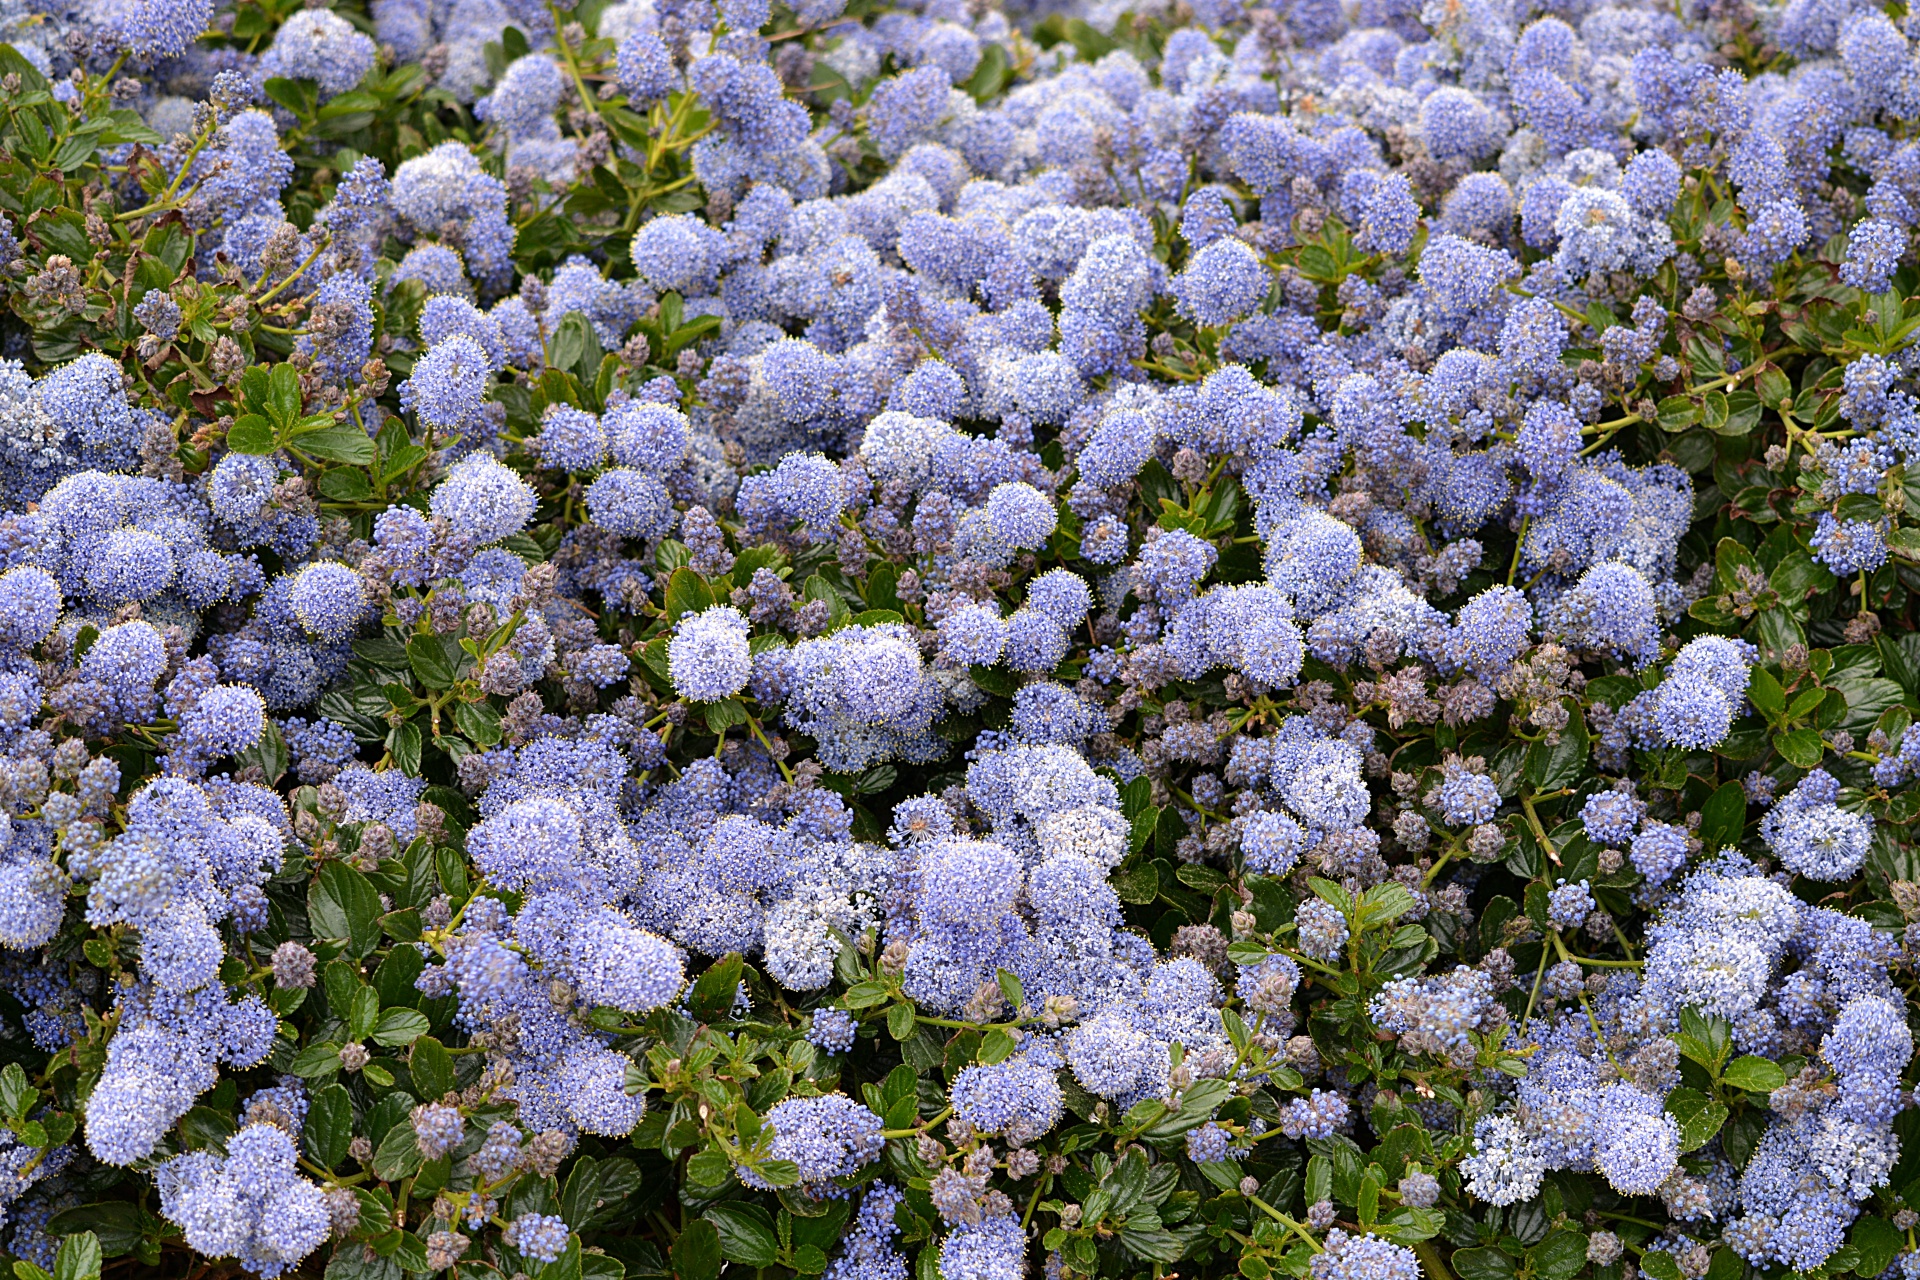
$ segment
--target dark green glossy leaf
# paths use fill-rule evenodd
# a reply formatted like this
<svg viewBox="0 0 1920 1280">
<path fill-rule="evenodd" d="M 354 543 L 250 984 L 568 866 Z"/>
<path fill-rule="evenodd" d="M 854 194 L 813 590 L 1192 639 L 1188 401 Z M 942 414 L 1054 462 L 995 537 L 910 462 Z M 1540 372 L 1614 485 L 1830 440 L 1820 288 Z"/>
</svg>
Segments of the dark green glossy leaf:
<svg viewBox="0 0 1920 1280">
<path fill-rule="evenodd" d="M 1683 1153 L 1696 1150 L 1705 1145 L 1718 1132 L 1730 1114 L 1729 1109 L 1722 1103 L 1691 1089 L 1682 1088 L 1671 1091 L 1666 1100 L 1665 1109 L 1678 1122 L 1681 1132 L 1681 1149 Z"/>
<path fill-rule="evenodd" d="M 1700 838 L 1704 849 L 1717 852 L 1723 847 L 1739 847 L 1746 814 L 1747 800 L 1743 783 L 1732 780 L 1718 787 L 1701 808 Z"/>
<path fill-rule="evenodd" d="M 291 443 L 292 448 L 311 457 L 354 466 L 369 466 L 377 459 L 373 441 L 361 427 L 350 422 L 299 435 Z"/>
<path fill-rule="evenodd" d="M 726 1261 L 754 1268 L 771 1266 L 779 1254 L 771 1215 L 759 1205 L 736 1201 L 713 1206 L 703 1215 L 717 1231 L 721 1255 Z"/>
<path fill-rule="evenodd" d="M 676 1280 L 715 1280 L 720 1272 L 724 1257 L 720 1233 L 715 1222 L 704 1217 L 690 1222 L 672 1245 L 669 1256 Z"/>
<path fill-rule="evenodd" d="M 348 1090 L 336 1083 L 315 1089 L 310 1096 L 308 1117 L 302 1130 L 302 1140 L 309 1157 L 324 1168 L 332 1169 L 345 1159 L 353 1131 L 353 1108 Z"/>
<path fill-rule="evenodd" d="M 457 679 L 457 668 L 441 637 L 429 635 L 420 635 L 410 638 L 406 645 L 410 668 L 427 688 L 437 690 L 449 689 Z"/>
<path fill-rule="evenodd" d="M 1451 1263 L 1452 1268 L 1462 1280 L 1511 1280 L 1516 1273 L 1515 1260 L 1497 1248 L 1458 1249 L 1452 1256 Z"/>
</svg>

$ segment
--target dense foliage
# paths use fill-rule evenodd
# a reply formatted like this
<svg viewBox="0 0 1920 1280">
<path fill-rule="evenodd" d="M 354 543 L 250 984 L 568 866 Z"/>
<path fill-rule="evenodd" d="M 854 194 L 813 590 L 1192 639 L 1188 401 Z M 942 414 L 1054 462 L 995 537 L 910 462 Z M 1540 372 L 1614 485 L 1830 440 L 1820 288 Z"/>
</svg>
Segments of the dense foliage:
<svg viewBox="0 0 1920 1280">
<path fill-rule="evenodd" d="M 0 1237 L 18 1280 L 133 1274 L 526 1280 L 1274 1276 L 1319 1280 L 1672 1280 L 1919 1276 L 1920 1162 L 1906 999 L 1920 947 L 1920 731 L 1920 473 L 1915 227 L 1920 224 L 1920 28 L 1867 0 L 1122 2 L 543 0 L 8 0 L 0 33 L 0 410 Z"/>
</svg>

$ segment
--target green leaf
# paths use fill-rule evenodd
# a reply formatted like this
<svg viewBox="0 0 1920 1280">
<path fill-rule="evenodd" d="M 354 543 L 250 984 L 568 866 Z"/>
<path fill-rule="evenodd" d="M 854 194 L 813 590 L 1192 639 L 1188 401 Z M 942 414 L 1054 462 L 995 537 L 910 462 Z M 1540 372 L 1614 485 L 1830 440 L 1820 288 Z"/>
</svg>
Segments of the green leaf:
<svg viewBox="0 0 1920 1280">
<path fill-rule="evenodd" d="M 764 568 L 774 572 L 778 576 L 784 576 L 790 562 L 786 553 L 778 547 L 771 544 L 758 544 L 742 550 L 737 557 L 732 572 L 732 579 L 738 585 L 747 585 L 758 570 Z"/>
<path fill-rule="evenodd" d="M 423 1035 L 413 1041 L 409 1061 L 410 1072 L 417 1092 L 426 1100 L 437 1100 L 452 1090 L 455 1084 L 455 1071 L 452 1056 L 440 1041 L 432 1036 Z"/>
<path fill-rule="evenodd" d="M 289 363 L 277 363 L 270 369 L 267 405 L 270 414 L 282 427 L 289 427 L 300 417 L 302 402 L 298 373 Z"/>
<path fill-rule="evenodd" d="M 458 679 L 457 669 L 440 637 L 431 635 L 416 635 L 409 639 L 406 645 L 410 668 L 427 688 L 437 690 L 449 689 Z"/>
<path fill-rule="evenodd" d="M 1854 1271 L 1861 1276 L 1877 1276 L 1884 1271 L 1904 1245 L 1904 1234 L 1892 1222 L 1871 1214 L 1860 1217 L 1853 1228 L 1851 1244 L 1860 1257 Z"/>
<path fill-rule="evenodd" d="M 1542 934 L 1550 932 L 1550 894 L 1546 886 L 1538 881 L 1533 881 L 1527 885 L 1524 896 L 1525 915 Z"/>
<path fill-rule="evenodd" d="M 418 775 L 421 765 L 423 731 L 420 723 L 411 721 L 394 726 L 388 733 L 387 745 L 394 763 L 401 771 L 410 775 Z"/>
<path fill-rule="evenodd" d="M 429 1031 L 431 1024 L 423 1014 L 411 1009 L 392 1008 L 382 1011 L 370 1037 L 377 1043 L 391 1047 L 397 1047 L 410 1044 Z"/>
<path fill-rule="evenodd" d="M 779 1254 L 771 1215 L 758 1205 L 741 1200 L 712 1206 L 703 1215 L 716 1228 L 721 1255 L 726 1261 L 754 1268 L 771 1267 Z"/>
<path fill-rule="evenodd" d="M 354 654 L 372 665 L 390 670 L 403 671 L 409 669 L 410 661 L 405 647 L 396 641 L 382 637 L 353 640 L 352 647 Z"/>
<path fill-rule="evenodd" d="M 981 59 L 964 88 L 983 106 L 998 96 L 1011 74 L 1010 63 L 1004 48 L 998 44 L 988 44 L 983 50 Z"/>
<path fill-rule="evenodd" d="M 1368 926 L 1389 923 L 1419 905 L 1410 890 L 1395 881 L 1369 889 L 1363 897 L 1361 905 Z"/>
<path fill-rule="evenodd" d="M 291 762 L 291 755 L 278 725 L 270 718 L 264 722 L 261 738 L 234 758 L 243 766 L 251 765 L 259 767 L 269 785 L 278 781 L 285 773 Z"/>
<path fill-rule="evenodd" d="M 1533 744 L 1528 748 L 1524 775 L 1535 791 L 1551 791 L 1566 787 L 1579 777 L 1586 764 L 1589 747 L 1589 736 L 1581 713 L 1574 699 L 1566 698 L 1565 704 L 1570 714 L 1568 724 L 1562 729 L 1557 743 L 1550 745 L 1544 741 Z"/>
<path fill-rule="evenodd" d="M 676 1280 L 717 1280 L 724 1258 L 721 1239 L 716 1223 L 709 1218 L 703 1217 L 690 1222 L 671 1246 L 670 1259 Z"/>
<path fill-rule="evenodd" d="M 0 1107 L 8 1119 L 18 1119 L 24 1117 L 29 1109 L 38 1099 L 37 1091 L 32 1088 L 19 1062 L 11 1062 L 0 1073 Z"/>
<path fill-rule="evenodd" d="M 1679 1034 L 1674 1037 L 1684 1056 L 1707 1068 L 1716 1078 L 1731 1049 L 1731 1028 L 1724 1018 L 1706 1016 L 1691 1007 L 1681 1010 Z"/>
<path fill-rule="evenodd" d="M 1514 1260 L 1498 1248 L 1487 1247 L 1458 1250 L 1451 1257 L 1452 1269 L 1464 1280 L 1512 1280 L 1516 1272 Z"/>
<path fill-rule="evenodd" d="M 1200 1228 L 1190 1226 L 1177 1233 L 1157 1225 L 1144 1227 L 1135 1225 L 1136 1217 L 1131 1217 L 1119 1234 L 1121 1244 L 1128 1254 L 1141 1260 L 1165 1264 L 1177 1262 L 1184 1254 L 1188 1243 L 1187 1234 Z"/>
<path fill-rule="evenodd" d="M 1817 729 L 1801 728 L 1775 734 L 1773 738 L 1775 749 L 1790 763 L 1802 769 L 1813 769 L 1819 765 L 1824 755 L 1824 744 Z"/>
<path fill-rule="evenodd" d="M 248 411 L 265 416 L 271 414 L 271 368 L 263 363 L 250 364 L 241 376 L 243 402 Z"/>
<path fill-rule="evenodd" d="M 1734 1162 L 1734 1169 L 1745 1169 L 1748 1160 L 1753 1158 L 1753 1149 L 1761 1144 L 1761 1136 L 1766 1130 L 1766 1114 L 1748 1106 L 1720 1128 L 1720 1150 L 1726 1151 L 1726 1158 Z"/>
<path fill-rule="evenodd" d="M 1123 902 L 1139 905 L 1151 904 L 1158 896 L 1159 884 L 1158 872 L 1152 863 L 1142 860 L 1131 868 L 1122 870 L 1113 876 L 1112 883 L 1118 896 Z"/>
<path fill-rule="evenodd" d="M 1481 914 L 1479 925 L 1479 937 L 1482 950 L 1489 950 L 1502 944 L 1506 923 L 1519 914 L 1519 907 L 1511 898 L 1504 895 L 1497 895 L 1490 899 Z"/>
<path fill-rule="evenodd" d="M 722 736 L 729 728 L 746 723 L 748 716 L 744 706 L 737 698 L 728 698 L 723 701 L 704 705 L 704 714 L 707 727 L 717 736 Z"/>
<path fill-rule="evenodd" d="M 1304 1183 L 1305 1196 L 1309 1204 L 1331 1199 L 1333 1194 L 1333 1171 L 1331 1161 L 1323 1155 L 1316 1155 L 1308 1159 Z"/>
<path fill-rule="evenodd" d="M 317 107 L 318 87 L 313 81 L 275 77 L 266 80 L 263 87 L 268 97 L 303 119 L 311 119 Z"/>
<path fill-rule="evenodd" d="M 1762 1057 L 1749 1055 L 1736 1059 L 1727 1066 L 1722 1077 L 1725 1083 L 1737 1088 L 1759 1093 L 1769 1093 L 1785 1084 L 1787 1079 L 1785 1071 L 1775 1063 Z"/>
<path fill-rule="evenodd" d="M 361 426 L 347 422 L 300 435 L 291 441 L 291 448 L 315 458 L 356 466 L 368 466 L 376 462 L 376 452 L 373 440 Z"/>
<path fill-rule="evenodd" d="M 392 451 L 381 464 L 380 474 L 383 482 L 390 483 L 429 456 L 429 451 L 419 446 L 407 444 Z M 520 547 L 525 535 L 517 535 L 504 541 L 503 546 L 517 554 L 524 555 Z"/>
<path fill-rule="evenodd" d="M 825 603 L 829 610 L 828 630 L 836 629 L 848 620 L 850 611 L 846 600 L 822 574 L 815 572 L 803 583 L 801 593 L 804 600 L 808 602 L 819 601 Z"/>
<path fill-rule="evenodd" d="M 674 571 L 669 581 L 664 600 L 664 607 L 669 620 L 676 621 L 684 615 L 704 610 L 714 604 L 714 595 L 706 581 L 689 567 L 684 566 Z"/>
<path fill-rule="evenodd" d="M 626 1265 L 623 1260 L 603 1253 L 591 1253 L 582 1251 L 580 1255 L 581 1271 L 581 1280 L 626 1280 Z M 570 1251 L 574 1248 L 575 1244 L 570 1244 Z M 548 1280 L 545 1275 L 541 1280 Z"/>
<path fill-rule="evenodd" d="M 1249 967 L 1259 964 L 1270 953 L 1267 947 L 1259 943 L 1246 940 L 1236 940 L 1228 945 L 1228 958 L 1238 965 Z"/>
<path fill-rule="evenodd" d="M 1801 690 L 1789 706 L 1786 713 L 1786 719 L 1790 722 L 1803 720 L 1819 708 L 1828 696 L 1829 690 L 1818 687 Z"/>
<path fill-rule="evenodd" d="M 1792 396 L 1792 381 L 1776 366 L 1769 364 L 1761 367 L 1755 374 L 1755 388 L 1759 400 L 1768 407 L 1777 408 Z"/>
<path fill-rule="evenodd" d="M 1375 1224 L 1376 1231 L 1384 1237 L 1400 1244 L 1409 1245 L 1433 1238 L 1445 1228 L 1446 1216 L 1437 1209 L 1402 1208 Z"/>
<path fill-rule="evenodd" d="M 1663 1250 L 1650 1250 L 1642 1256 L 1641 1262 L 1642 1270 L 1656 1280 L 1682 1280 L 1682 1273 L 1670 1252 Z"/>
<path fill-rule="evenodd" d="M 1786 707 L 1785 694 L 1777 679 L 1764 667 L 1755 666 L 1751 670 L 1748 696 L 1758 710 L 1769 719 L 1777 719 L 1785 715 Z"/>
<path fill-rule="evenodd" d="M 83 1231 L 96 1235 L 103 1257 L 116 1257 L 131 1253 L 151 1233 L 157 1233 L 162 1224 L 135 1204 L 125 1201 L 107 1201 L 64 1210 L 53 1215 L 43 1229 L 47 1236 L 69 1236 Z"/>
<path fill-rule="evenodd" d="M 583 364 L 590 344 L 596 348 L 600 345 L 584 314 L 573 310 L 564 316 L 555 331 L 549 345 L 551 367 L 570 371 Z"/>
<path fill-rule="evenodd" d="M 1130 823 L 1129 846 L 1129 854 L 1137 854 L 1144 848 L 1156 830 L 1161 811 L 1157 806 L 1147 803 L 1131 815 Z"/>
<path fill-rule="evenodd" d="M 1683 395 L 1672 395 L 1661 400 L 1656 409 L 1656 421 L 1661 430 L 1670 433 L 1679 433 L 1699 420 L 1700 410 L 1690 397 Z"/>
<path fill-rule="evenodd" d="M 319 1165 L 331 1170 L 345 1158 L 352 1137 L 353 1123 L 353 1109 L 350 1095 L 345 1087 L 333 1082 L 312 1091 L 308 1116 L 302 1132 L 302 1139 L 308 1154 Z"/>
<path fill-rule="evenodd" d="M 1804 550 L 1796 549 L 1785 556 L 1770 574 L 1769 585 L 1788 603 L 1796 603 L 1805 599 L 1809 593 L 1831 591 L 1836 583 L 1833 574 Z"/>
<path fill-rule="evenodd" d="M 1709 393 L 1709 400 L 1720 397 L 1718 409 L 1708 411 L 1706 424 L 1708 429 L 1722 436 L 1736 437 L 1748 434 L 1759 424 L 1762 406 L 1759 398 L 1754 392 L 1742 390 L 1726 393 L 1722 398 L 1718 392 Z"/>
<path fill-rule="evenodd" d="M 1529 1252 L 1528 1257 L 1535 1274 L 1545 1280 L 1568 1280 L 1584 1268 L 1587 1261 L 1588 1240 L 1585 1235 L 1577 1231 L 1562 1228 L 1551 1232 Z"/>
<path fill-rule="evenodd" d="M 1703 849 L 1716 853 L 1723 847 L 1739 847 L 1745 820 L 1747 802 L 1744 785 L 1738 781 L 1730 781 L 1718 787 L 1701 808 L 1702 819 L 1699 831 Z"/>
<path fill-rule="evenodd" d="M 1681 1153 L 1697 1150 L 1711 1140 L 1728 1118 L 1730 1111 L 1724 1104 L 1695 1090 L 1680 1087 L 1672 1091 L 1666 1099 L 1665 1109 L 1678 1122 L 1681 1132 Z"/>
<path fill-rule="evenodd" d="M 889 998 L 887 989 L 882 983 L 871 981 L 857 983 L 848 989 L 842 1000 L 848 1009 L 856 1010 L 873 1007 L 885 1003 Z"/>
<path fill-rule="evenodd" d="M 1011 1009 L 1018 1010 L 1025 1003 L 1023 986 L 1018 976 L 1008 969 L 998 968 L 996 972 L 996 983 Z"/>
<path fill-rule="evenodd" d="M 363 1040 L 372 1034 L 380 1015 L 380 995 L 370 987 L 362 986 L 355 990 L 349 1004 L 347 1021 L 349 1038 L 355 1041 Z"/>
<path fill-rule="evenodd" d="M 726 1182 L 731 1172 L 731 1166 L 723 1153 L 709 1148 L 695 1153 L 688 1161 L 687 1174 L 690 1181 L 699 1186 L 708 1187 L 718 1187 Z"/>
<path fill-rule="evenodd" d="M 461 733 L 478 746 L 487 747 L 497 744 L 503 737 L 502 719 L 500 713 L 487 703 L 457 703 L 453 710 L 455 722 Z"/>
<path fill-rule="evenodd" d="M 898 613 L 904 608 L 897 593 L 899 568 L 890 562 L 882 561 L 874 565 L 867 575 L 863 590 L 864 599 L 870 610 L 891 610 Z"/>
<path fill-rule="evenodd" d="M 337 1074 L 340 1069 L 339 1046 L 330 1042 L 322 1042 L 308 1046 L 295 1055 L 288 1067 L 291 1073 L 303 1079 L 318 1079 Z"/>
<path fill-rule="evenodd" d="M 560 1197 L 559 1209 L 561 1217 L 577 1230 L 583 1230 L 594 1214 L 596 1206 L 602 1199 L 602 1180 L 600 1163 L 590 1156 L 583 1156 L 575 1161 Z"/>
<path fill-rule="evenodd" d="M 403 1119 L 388 1130 L 382 1139 L 373 1157 L 373 1173 L 384 1181 L 397 1181 L 418 1171 L 423 1161 L 412 1125 Z"/>
<path fill-rule="evenodd" d="M 729 953 L 706 970 L 695 983 L 688 1001 L 691 1015 L 700 1021 L 711 1022 L 725 1018 L 732 1010 L 744 965 L 740 953 Z"/>
<path fill-rule="evenodd" d="M 381 913 L 378 893 L 365 875 L 345 863 L 335 860 L 323 865 L 315 882 L 309 891 L 309 917 L 315 936 L 346 941 L 351 954 L 361 957 L 370 954 L 379 941 L 378 917 Z"/>
<path fill-rule="evenodd" d="M 1354 908 L 1353 900 L 1344 887 L 1335 882 L 1319 877 L 1311 877 L 1308 881 L 1309 889 L 1323 901 L 1332 906 L 1344 916 L 1351 916 Z"/>
<path fill-rule="evenodd" d="M 270 366 L 256 363 L 248 366 L 243 372 L 241 378 L 242 400 L 248 411 L 265 416 L 270 412 L 271 382 Z"/>
<path fill-rule="evenodd" d="M 90 1230 L 67 1236 L 62 1242 L 57 1253 L 53 1275 L 55 1280 L 97 1280 L 101 1273 L 102 1249 L 98 1236 Z"/>
<path fill-rule="evenodd" d="M 916 1016 L 914 1006 L 909 1003 L 899 1003 L 888 1008 L 887 1023 L 889 1035 L 897 1042 L 905 1041 L 913 1035 L 916 1025 Z"/>
<path fill-rule="evenodd" d="M 248 414 L 240 417 L 228 431 L 226 441 L 228 448 L 234 452 L 259 456 L 272 454 L 277 447 L 277 439 L 272 425 L 265 417 L 255 414 Z"/>
</svg>

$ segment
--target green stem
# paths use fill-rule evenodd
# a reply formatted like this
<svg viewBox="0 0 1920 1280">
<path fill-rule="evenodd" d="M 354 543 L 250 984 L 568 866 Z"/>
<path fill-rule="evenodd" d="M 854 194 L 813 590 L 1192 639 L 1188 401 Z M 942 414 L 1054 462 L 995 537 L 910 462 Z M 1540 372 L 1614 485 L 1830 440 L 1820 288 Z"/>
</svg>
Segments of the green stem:
<svg viewBox="0 0 1920 1280">
<path fill-rule="evenodd" d="M 748 715 L 747 722 L 753 734 L 767 751 L 770 758 L 774 759 L 785 781 L 790 785 L 795 778 L 783 759 L 779 758 L 756 718 Z"/>
<path fill-rule="evenodd" d="M 211 139 L 214 130 L 210 128 L 197 135 L 174 178 L 157 199 L 138 209 L 117 215 L 115 221 L 127 221 L 168 206 L 191 168 L 193 161 Z"/>
<path fill-rule="evenodd" d="M 561 50 L 566 67 L 580 95 L 583 108 L 594 111 L 598 110 L 596 97 L 588 88 L 579 67 L 570 43 L 565 37 L 564 30 L 566 22 L 556 5 L 549 0 L 547 7 L 555 22 L 554 42 Z"/>
<path fill-rule="evenodd" d="M 1587 1017 L 1596 1042 L 1606 1053 L 1616 1072 L 1624 1078 L 1628 1075 L 1614 1055 L 1603 1030 L 1591 1005 L 1583 984 L 1578 999 Z M 1559 932 L 1555 931 L 1551 936 L 1556 951 L 1565 963 L 1575 958 L 1569 953 Z"/>
<path fill-rule="evenodd" d="M 1550 953 L 1547 947 L 1543 944 L 1540 960 L 1521 1022 L 1522 1026 L 1529 1020 L 1538 1000 L 1547 966 L 1547 960 Z"/>
<path fill-rule="evenodd" d="M 1518 564 L 1530 525 L 1530 515 L 1523 518 L 1521 527 L 1516 536 L 1516 543 L 1506 580 L 1506 585 L 1511 586 L 1517 573 Z"/>
<path fill-rule="evenodd" d="M 914 1136 L 924 1133 L 943 1122 L 953 1114 L 953 1108 L 949 1107 L 915 1126 L 894 1130 L 883 1130 L 881 1137 L 890 1139 Z"/>
<path fill-rule="evenodd" d="M 1275 1209 L 1257 1196 L 1247 1197 L 1250 1202 L 1305 1241 L 1317 1253 L 1324 1252 L 1323 1247 L 1302 1224 Z"/>
<path fill-rule="evenodd" d="M 1044 1190 L 1051 1180 L 1051 1174 L 1041 1176 L 1037 1181 L 1022 1217 L 1022 1227 L 1026 1228 L 1030 1224 L 1038 1202 Z"/>
<path fill-rule="evenodd" d="M 262 308 L 276 296 L 300 278 L 317 260 L 328 244 L 330 237 L 321 237 L 321 241 L 295 271 L 291 273 L 281 282 L 255 300 L 255 306 Z"/>
<path fill-rule="evenodd" d="M 1548 836 L 1533 806 L 1533 796 L 1524 794 L 1520 797 L 1522 807 L 1530 828 L 1551 861 L 1556 866 L 1561 865 L 1561 858 Z"/>
<path fill-rule="evenodd" d="M 1453 1277 L 1430 1240 L 1421 1240 L 1415 1242 L 1412 1246 L 1429 1280 L 1453 1280 Z"/>
</svg>

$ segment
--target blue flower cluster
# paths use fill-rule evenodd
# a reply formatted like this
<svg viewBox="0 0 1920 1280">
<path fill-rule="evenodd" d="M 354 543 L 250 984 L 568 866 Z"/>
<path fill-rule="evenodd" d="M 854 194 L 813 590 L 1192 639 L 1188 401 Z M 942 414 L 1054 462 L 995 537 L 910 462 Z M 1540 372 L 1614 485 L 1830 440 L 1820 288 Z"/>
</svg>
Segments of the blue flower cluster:
<svg viewBox="0 0 1920 1280">
<path fill-rule="evenodd" d="M 1659 1195 L 1676 1221 L 1724 1223 L 1723 1240 L 1754 1265 L 1816 1266 L 1840 1246 L 1863 1201 L 1887 1180 L 1898 1144 L 1889 1127 L 1902 1106 L 1898 1078 L 1914 1047 L 1887 972 L 1897 953 L 1864 922 L 1801 901 L 1730 849 L 1696 870 L 1669 897 L 1653 927 L 1643 979 L 1620 973 L 1570 988 L 1579 1008 L 1530 1020 L 1522 1030 L 1537 1048 L 1525 1078 L 1514 1089 L 1515 1108 L 1478 1121 L 1474 1154 L 1461 1167 L 1476 1195 L 1497 1204 L 1529 1199 L 1547 1170 L 1593 1167 L 1621 1194 Z M 1668 1101 L 1681 1082 L 1675 1010 L 1719 1019 L 1737 1052 L 1768 1057 L 1815 1053 L 1824 1065 L 1773 1090 L 1771 1119 L 1737 1169 L 1719 1150 L 1682 1165 L 1679 1129 Z"/>
<path fill-rule="evenodd" d="M 321 7 L 12 1 L 1 9 L 0 202 L 0 1006 L 22 1033 L 0 1078 L 0 1209 L 19 1276 L 93 1280 L 82 1235 L 151 1269 L 179 1247 L 257 1275 L 720 1274 L 723 1266 L 869 1280 L 1077 1280 L 1136 1273 L 1355 1280 L 1499 1275 L 1720 1277 L 1728 1265 L 1920 1280 L 1899 1144 L 1915 1094 L 1904 996 L 1920 953 L 1919 647 L 1920 281 L 1920 24 L 1872 0 L 1700 5 L 1169 0 L 382 0 Z"/>
</svg>

